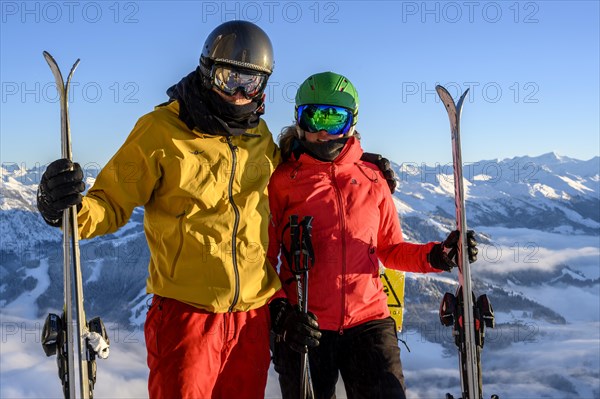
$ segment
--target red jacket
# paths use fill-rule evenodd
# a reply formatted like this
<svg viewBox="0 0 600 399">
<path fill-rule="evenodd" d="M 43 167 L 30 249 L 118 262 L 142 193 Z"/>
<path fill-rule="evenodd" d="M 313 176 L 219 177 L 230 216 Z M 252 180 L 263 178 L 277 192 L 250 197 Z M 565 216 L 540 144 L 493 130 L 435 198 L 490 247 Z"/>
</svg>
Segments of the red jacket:
<svg viewBox="0 0 600 399">
<path fill-rule="evenodd" d="M 340 330 L 372 320 L 381 319 L 389 316 L 387 301 L 379 275 L 379 260 L 388 268 L 420 273 L 439 272 L 427 263 L 427 254 L 435 243 L 423 244 L 404 243 L 398 215 L 385 179 L 376 166 L 361 161 L 362 149 L 358 140 L 352 136 L 334 162 L 323 162 L 315 159 L 306 154 L 279 165 L 272 176 L 268 187 L 271 216 L 268 257 L 273 265 L 278 265 L 277 258 L 282 244 L 290 249 L 290 230 L 285 228 L 291 214 L 296 214 L 300 217 L 313 216 L 312 242 L 315 254 L 315 263 L 309 273 L 308 310 L 317 315 L 321 330 Z M 281 256 L 280 277 L 288 299 L 293 303 L 297 303 L 297 285 L 284 256 Z"/>
</svg>

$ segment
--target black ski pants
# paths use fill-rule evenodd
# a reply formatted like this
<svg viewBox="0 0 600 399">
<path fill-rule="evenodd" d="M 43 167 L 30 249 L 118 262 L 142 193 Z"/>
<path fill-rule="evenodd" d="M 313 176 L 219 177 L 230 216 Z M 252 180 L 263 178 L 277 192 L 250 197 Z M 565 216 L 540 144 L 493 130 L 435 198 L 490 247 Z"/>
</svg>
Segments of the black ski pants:
<svg viewBox="0 0 600 399">
<path fill-rule="evenodd" d="M 390 317 L 385 319 L 372 321 L 344 330 L 342 335 L 337 331 L 323 331 L 319 346 L 309 351 L 310 372 L 316 399 L 336 399 L 335 390 L 339 372 L 342 376 L 348 399 L 405 399 L 405 387 L 394 320 Z M 291 350 L 285 342 L 274 342 L 273 357 L 275 369 L 279 374 L 279 381 L 283 399 L 295 399 L 300 397 L 300 354 Z"/>
</svg>

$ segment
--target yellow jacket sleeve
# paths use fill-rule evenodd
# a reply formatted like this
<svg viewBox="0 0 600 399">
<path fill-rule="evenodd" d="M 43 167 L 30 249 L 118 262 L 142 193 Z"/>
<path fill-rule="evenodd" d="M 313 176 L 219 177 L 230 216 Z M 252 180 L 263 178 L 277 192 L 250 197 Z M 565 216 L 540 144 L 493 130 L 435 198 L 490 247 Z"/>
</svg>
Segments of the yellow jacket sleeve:
<svg viewBox="0 0 600 399">
<path fill-rule="evenodd" d="M 119 228 L 127 223 L 135 207 L 145 205 L 150 198 L 161 177 L 160 161 L 162 153 L 158 135 L 152 135 L 153 125 L 153 117 L 151 113 L 140 118 L 126 141 L 99 174 L 94 184 L 83 199 L 82 207 L 78 214 L 79 234 L 82 239 L 115 232 Z"/>
</svg>

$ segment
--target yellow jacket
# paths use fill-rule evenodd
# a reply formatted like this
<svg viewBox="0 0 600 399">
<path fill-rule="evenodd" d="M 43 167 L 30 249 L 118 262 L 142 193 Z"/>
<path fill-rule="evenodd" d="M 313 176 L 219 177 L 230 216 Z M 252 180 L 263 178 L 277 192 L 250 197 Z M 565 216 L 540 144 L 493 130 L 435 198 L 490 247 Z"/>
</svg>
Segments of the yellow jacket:
<svg viewBox="0 0 600 399">
<path fill-rule="evenodd" d="M 150 251 L 149 277 L 147 281 L 147 292 L 175 299 L 211 312 L 245 311 L 263 306 L 280 287 L 279 277 L 266 259 L 269 215 L 267 185 L 274 168 L 279 162 L 278 150 L 264 121 L 245 135 L 231 138 L 192 131 L 178 118 L 179 104 L 173 101 L 140 118 L 127 140 L 99 174 L 95 183 L 84 198 L 78 217 L 80 238 L 88 238 L 114 232 L 126 223 L 137 206 L 145 206 L 144 227 Z"/>
</svg>

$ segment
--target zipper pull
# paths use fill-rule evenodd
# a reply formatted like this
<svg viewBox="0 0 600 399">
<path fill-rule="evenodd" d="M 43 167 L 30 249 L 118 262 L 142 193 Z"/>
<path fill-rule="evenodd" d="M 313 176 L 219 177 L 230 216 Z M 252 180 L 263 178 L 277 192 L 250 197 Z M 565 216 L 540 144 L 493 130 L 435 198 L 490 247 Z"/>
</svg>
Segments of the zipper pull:
<svg viewBox="0 0 600 399">
<path fill-rule="evenodd" d="M 227 138 L 226 139 L 228 144 L 233 151 L 237 151 L 238 147 L 234 144 L 232 143 L 231 136 L 227 136 Z"/>
</svg>

